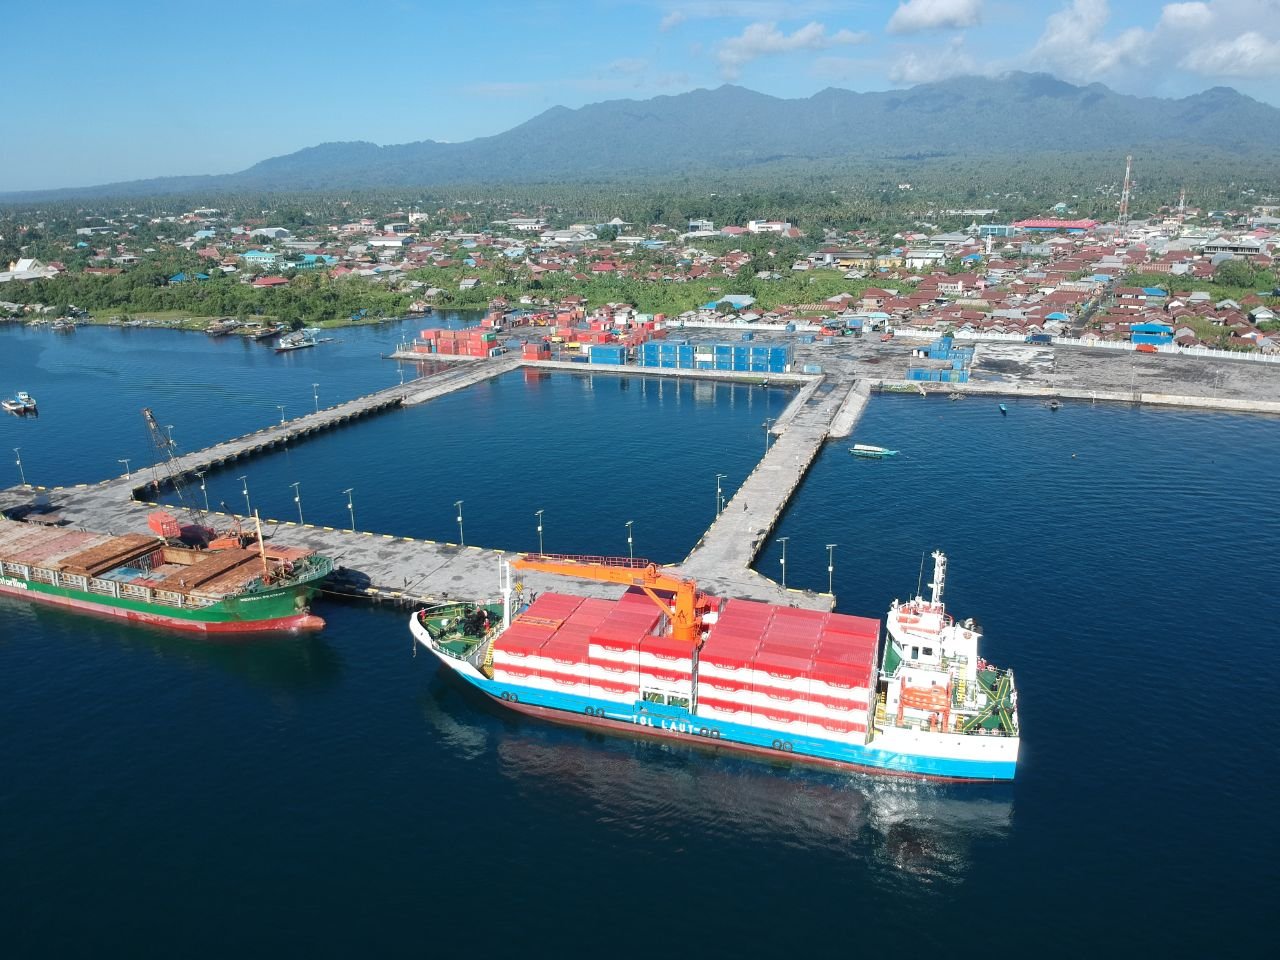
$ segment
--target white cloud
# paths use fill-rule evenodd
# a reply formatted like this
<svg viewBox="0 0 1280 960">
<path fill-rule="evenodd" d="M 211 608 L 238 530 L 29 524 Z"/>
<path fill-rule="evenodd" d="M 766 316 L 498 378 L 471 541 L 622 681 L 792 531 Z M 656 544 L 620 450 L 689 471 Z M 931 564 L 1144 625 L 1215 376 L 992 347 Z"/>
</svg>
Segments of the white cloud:
<svg viewBox="0 0 1280 960">
<path fill-rule="evenodd" d="M 942 49 L 918 50 L 906 51 L 890 68 L 887 75 L 892 83 L 907 86 L 938 81 L 961 75 L 978 73 L 976 61 L 964 50 L 963 37 L 956 37 Z"/>
<path fill-rule="evenodd" d="M 1280 72 L 1280 46 L 1255 31 L 1248 31 L 1232 39 L 1221 41 L 1195 48 L 1182 60 L 1182 65 L 1199 73 L 1214 76 L 1253 76 Z"/>
<path fill-rule="evenodd" d="M 1208 3 L 1196 1 L 1167 4 L 1163 7 L 1158 27 L 1174 30 L 1199 29 L 1208 26 L 1213 19 L 1213 14 Z"/>
<path fill-rule="evenodd" d="M 661 20 L 659 25 L 659 29 L 664 32 L 674 28 L 684 22 L 688 19 L 688 15 L 682 11 L 678 10 L 674 10 L 666 14 Z"/>
<path fill-rule="evenodd" d="M 748 24 L 741 35 L 727 39 L 721 43 L 716 55 L 723 75 L 729 79 L 736 79 L 744 65 L 762 57 L 793 52 L 823 50 L 835 46 L 861 43 L 868 39 L 868 34 L 842 29 L 829 35 L 824 24 L 813 22 L 799 28 L 789 35 L 779 29 L 774 21 Z"/>
<path fill-rule="evenodd" d="M 892 34 L 909 33 L 948 28 L 966 28 L 978 24 L 981 18 L 982 0 L 907 0 L 896 8 L 885 29 Z"/>
<path fill-rule="evenodd" d="M 1203 76 L 1262 78 L 1280 74 L 1280 46 L 1257 29 L 1275 22 L 1280 5 L 1276 0 L 1194 0 L 1164 4 L 1157 22 L 1149 29 L 1134 27 L 1113 35 L 1106 34 L 1111 12 L 1107 0 L 1073 0 L 1047 19 L 1043 35 L 1022 62 L 1029 69 L 1046 69 L 1069 80 L 1088 81 L 1126 75 L 1133 84 L 1151 79 L 1137 70 L 1152 63 L 1170 64 Z"/>
<path fill-rule="evenodd" d="M 1048 18 L 1044 32 L 1027 57 L 1029 64 L 1039 69 L 1047 68 L 1059 76 L 1079 80 L 1093 80 L 1102 75 L 1127 67 L 1144 64 L 1149 58 L 1152 34 L 1140 28 L 1131 28 L 1112 38 L 1102 36 L 1111 15 L 1107 0 L 1072 0 L 1069 4 Z"/>
</svg>

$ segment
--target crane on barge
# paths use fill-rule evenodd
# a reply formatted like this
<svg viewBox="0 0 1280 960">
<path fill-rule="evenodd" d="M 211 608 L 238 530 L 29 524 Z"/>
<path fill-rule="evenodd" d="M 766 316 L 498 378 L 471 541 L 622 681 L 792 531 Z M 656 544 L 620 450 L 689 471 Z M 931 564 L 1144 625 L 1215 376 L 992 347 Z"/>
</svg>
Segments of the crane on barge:
<svg viewBox="0 0 1280 960">
<path fill-rule="evenodd" d="M 174 490 L 191 523 L 187 528 L 180 528 L 176 519 L 165 511 L 155 511 L 149 515 L 148 524 L 154 532 L 167 538 L 179 539 L 184 535 L 201 546 L 212 550 L 238 548 L 245 544 L 245 535 L 237 520 L 235 527 L 221 533 L 214 528 L 207 514 L 188 497 L 183 470 L 178 462 L 175 440 L 162 429 L 150 408 L 143 408 L 142 412 L 153 445 L 159 455 L 154 467 L 155 477 L 153 481 L 158 493 L 161 483 L 159 472 L 164 469 L 165 479 Z"/>
<path fill-rule="evenodd" d="M 513 569 L 528 570 L 598 582 L 621 584 L 640 588 L 669 617 L 672 638 L 696 646 L 701 642 L 704 617 L 712 608 L 711 598 L 699 591 L 695 581 L 666 572 L 651 561 L 638 558 L 545 554 L 529 554 L 510 562 Z M 671 593 L 670 600 L 658 592 Z"/>
</svg>

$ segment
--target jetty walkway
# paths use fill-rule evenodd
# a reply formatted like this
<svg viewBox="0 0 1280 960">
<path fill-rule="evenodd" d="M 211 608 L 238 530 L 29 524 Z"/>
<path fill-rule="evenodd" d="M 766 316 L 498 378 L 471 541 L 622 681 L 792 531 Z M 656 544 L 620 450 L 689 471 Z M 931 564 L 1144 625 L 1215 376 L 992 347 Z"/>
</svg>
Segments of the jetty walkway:
<svg viewBox="0 0 1280 960">
<path fill-rule="evenodd" d="M 866 404 L 867 388 L 844 378 L 786 375 L 769 379 L 801 387 L 772 427 L 770 449 L 685 561 L 672 571 L 695 577 L 709 593 L 816 609 L 831 609 L 835 600 L 830 595 L 787 589 L 750 567 L 828 437 L 848 432 Z M 264 537 L 316 550 L 334 558 L 337 570 L 325 588 L 335 593 L 410 606 L 460 597 L 496 596 L 501 560 L 519 555 L 499 549 L 415 539 L 394 534 L 327 527 L 263 518 Z M 462 364 L 175 458 L 173 469 L 189 481 L 261 453 L 379 412 L 424 402 L 525 366 L 579 372 L 759 381 L 760 377 L 725 376 L 723 371 L 656 370 L 637 368 L 602 369 L 574 363 L 526 362 L 515 356 Z M 0 492 L 0 510 L 30 504 L 32 493 L 45 493 L 64 524 L 116 534 L 146 529 L 148 514 L 158 507 L 175 508 L 166 493 L 169 471 L 162 468 L 158 480 L 138 472 L 92 484 L 53 488 L 12 488 Z M 590 596 L 617 597 L 618 586 L 524 572 L 521 579 L 525 591 L 561 590 Z M 212 512 L 208 520 L 220 529 L 253 521 L 243 515 Z"/>
</svg>

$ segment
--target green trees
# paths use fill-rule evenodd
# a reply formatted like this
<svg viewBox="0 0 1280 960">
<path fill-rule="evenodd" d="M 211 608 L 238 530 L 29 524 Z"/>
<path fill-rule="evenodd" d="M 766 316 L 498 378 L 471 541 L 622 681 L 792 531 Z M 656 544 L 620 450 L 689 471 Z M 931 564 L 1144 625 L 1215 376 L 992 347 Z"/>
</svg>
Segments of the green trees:
<svg viewBox="0 0 1280 960">
<path fill-rule="evenodd" d="M 1257 270 L 1246 260 L 1234 258 L 1220 262 L 1214 271 L 1214 282 L 1227 286 L 1246 287 L 1255 286 L 1257 281 Z"/>
</svg>

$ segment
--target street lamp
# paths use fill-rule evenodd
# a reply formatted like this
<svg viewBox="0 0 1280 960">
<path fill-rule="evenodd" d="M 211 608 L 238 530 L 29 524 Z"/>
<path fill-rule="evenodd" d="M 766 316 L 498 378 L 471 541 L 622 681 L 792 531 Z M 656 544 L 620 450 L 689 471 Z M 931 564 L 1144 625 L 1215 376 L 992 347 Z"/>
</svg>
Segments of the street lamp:
<svg viewBox="0 0 1280 960">
<path fill-rule="evenodd" d="M 300 482 L 295 482 L 290 485 L 294 491 L 294 501 L 297 506 L 299 519 L 299 525 L 304 525 L 303 515 L 300 498 Z"/>
<path fill-rule="evenodd" d="M 789 537 L 780 537 L 777 542 L 782 543 L 782 555 L 780 562 L 782 573 L 782 577 L 781 584 L 784 589 L 786 588 L 786 545 Z"/>
<path fill-rule="evenodd" d="M 728 476 L 724 474 L 716 474 L 716 499 L 717 501 L 716 510 L 717 517 L 723 510 L 723 501 L 721 481 Z"/>
<path fill-rule="evenodd" d="M 398 365 L 400 384 L 402 387 L 404 384 L 404 370 L 403 365 Z"/>
<path fill-rule="evenodd" d="M 354 488 L 347 488 L 342 492 L 348 495 L 348 507 L 351 520 L 351 532 L 355 533 L 355 524 L 353 498 L 353 492 Z"/>
<path fill-rule="evenodd" d="M 634 559 L 633 540 L 633 520 L 628 520 L 625 524 L 627 531 L 627 540 L 630 559 Z"/>
<path fill-rule="evenodd" d="M 195 474 L 200 478 L 200 488 L 203 495 L 206 513 L 210 512 L 205 475 L 205 471 L 199 471 Z"/>
<path fill-rule="evenodd" d="M 543 509 L 538 509 L 535 514 L 538 522 L 537 528 L 539 547 L 539 555 L 544 554 L 543 545 Z"/>
<path fill-rule="evenodd" d="M 16 458 L 15 462 L 19 470 L 21 482 L 22 486 L 26 486 L 25 475 L 20 455 L 20 447 L 13 448 Z"/>
<path fill-rule="evenodd" d="M 319 411 L 318 396 L 318 383 L 313 383 L 313 397 L 315 405 L 315 412 L 318 413 Z"/>
<path fill-rule="evenodd" d="M 458 500 L 454 504 L 457 510 L 457 521 L 459 528 L 459 546 L 465 546 L 464 530 L 463 527 L 462 500 Z"/>
<path fill-rule="evenodd" d="M 249 493 L 247 486 L 247 477 L 245 476 L 238 477 L 242 482 L 242 492 L 245 498 L 246 504 L 246 516 L 252 515 L 252 511 Z"/>
<path fill-rule="evenodd" d="M 837 544 L 827 544 L 828 554 L 828 594 L 833 596 L 833 572 L 834 568 L 833 561 L 833 552 Z"/>
<path fill-rule="evenodd" d="M 767 418 L 763 425 L 765 433 L 764 443 L 765 445 L 765 454 L 767 454 L 769 449 L 770 431 L 771 425 L 775 422 L 775 418 Z"/>
<path fill-rule="evenodd" d="M 128 458 L 118 458 L 118 462 L 119 462 L 125 465 L 126 473 L 126 479 L 131 479 L 131 472 L 129 467 L 130 459 Z"/>
<path fill-rule="evenodd" d="M 280 412 L 280 423 L 283 425 L 285 422 L 285 416 L 284 412 L 286 406 L 278 404 L 277 406 Z"/>
</svg>

